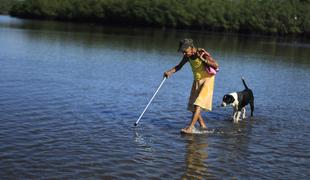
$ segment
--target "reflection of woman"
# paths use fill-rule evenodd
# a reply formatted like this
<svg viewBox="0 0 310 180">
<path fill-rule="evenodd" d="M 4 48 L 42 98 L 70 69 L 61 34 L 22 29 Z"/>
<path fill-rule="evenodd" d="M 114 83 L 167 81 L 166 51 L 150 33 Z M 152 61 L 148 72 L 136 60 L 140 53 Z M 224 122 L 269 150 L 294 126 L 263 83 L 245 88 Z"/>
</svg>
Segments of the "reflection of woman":
<svg viewBox="0 0 310 180">
<path fill-rule="evenodd" d="M 194 79 L 189 100 L 188 106 L 188 110 L 193 113 L 190 125 L 188 127 L 181 130 L 184 133 L 192 133 L 192 128 L 193 130 L 195 124 L 198 120 L 202 128 L 206 128 L 206 125 L 200 113 L 202 109 L 208 111 L 212 111 L 212 99 L 213 95 L 214 81 L 215 77 L 211 74 L 206 71 L 206 67 L 212 67 L 217 70 L 218 64 L 211 56 L 208 52 L 203 49 L 197 49 L 195 48 L 191 39 L 185 39 L 180 42 L 180 46 L 178 51 L 183 53 L 183 57 L 180 63 L 176 66 L 169 70 L 164 73 L 164 76 L 168 78 L 174 73 L 181 69 L 183 65 L 189 62 L 193 71 Z"/>
<path fill-rule="evenodd" d="M 208 158 L 207 149 L 208 145 L 205 139 L 205 137 L 189 136 L 184 138 L 188 139 L 187 140 L 186 151 L 187 149 L 185 162 L 186 164 L 186 169 L 185 173 L 182 178 L 183 179 L 204 179 L 208 176 L 207 167 L 205 163 L 203 162 Z"/>
</svg>

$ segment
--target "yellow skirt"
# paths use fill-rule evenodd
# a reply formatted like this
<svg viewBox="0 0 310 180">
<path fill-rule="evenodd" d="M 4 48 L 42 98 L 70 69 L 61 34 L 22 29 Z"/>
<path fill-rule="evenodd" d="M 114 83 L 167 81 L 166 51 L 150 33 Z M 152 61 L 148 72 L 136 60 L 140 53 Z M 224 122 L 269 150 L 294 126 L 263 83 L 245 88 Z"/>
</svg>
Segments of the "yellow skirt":
<svg viewBox="0 0 310 180">
<path fill-rule="evenodd" d="M 194 80 L 193 83 L 190 96 L 189 99 L 188 106 L 188 110 L 192 112 L 196 111 L 195 110 L 195 105 L 196 105 L 202 108 L 203 110 L 208 111 L 212 111 L 212 102 L 214 86 L 215 76 L 210 76 L 200 80 Z"/>
</svg>

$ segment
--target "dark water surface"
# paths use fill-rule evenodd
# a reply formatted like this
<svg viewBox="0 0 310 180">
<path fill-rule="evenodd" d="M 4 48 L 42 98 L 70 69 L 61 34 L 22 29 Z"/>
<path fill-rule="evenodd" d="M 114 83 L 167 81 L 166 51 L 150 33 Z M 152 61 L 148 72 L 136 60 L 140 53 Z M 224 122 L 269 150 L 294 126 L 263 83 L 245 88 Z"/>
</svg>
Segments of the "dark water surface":
<svg viewBox="0 0 310 180">
<path fill-rule="evenodd" d="M 310 121 L 310 94 L 310 43 L 302 39 L 288 39 L 267 37 L 241 36 L 179 31 L 126 29 L 108 28 L 91 25 L 20 20 L 0 15 L 0 179 L 7 179 L 181 179 L 221 179 L 225 178 L 250 179 L 307 179 L 310 175 Z M 219 62 L 222 68 L 216 79 L 213 106 L 214 111 L 203 114 L 212 133 L 199 135 L 181 135 L 179 130 L 189 123 L 191 115 L 186 109 L 192 78 L 190 67 L 186 65 L 182 70 L 167 80 L 140 122 L 138 129 L 132 127 L 160 83 L 163 72 L 179 62 L 181 55 L 176 52 L 178 40 L 186 37 L 192 37 L 198 46 L 207 48 Z M 253 89 L 256 100 L 254 118 L 244 120 L 234 125 L 230 120 L 232 108 L 219 108 L 222 96 L 226 93 L 244 89 L 239 76 L 245 76 L 248 86 Z"/>
</svg>

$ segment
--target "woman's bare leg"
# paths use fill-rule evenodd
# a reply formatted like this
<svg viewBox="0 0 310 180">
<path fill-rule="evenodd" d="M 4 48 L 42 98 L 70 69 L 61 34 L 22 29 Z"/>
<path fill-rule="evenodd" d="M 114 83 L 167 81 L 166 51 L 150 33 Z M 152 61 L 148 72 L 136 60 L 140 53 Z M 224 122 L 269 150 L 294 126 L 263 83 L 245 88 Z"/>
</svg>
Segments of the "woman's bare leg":
<svg viewBox="0 0 310 180">
<path fill-rule="evenodd" d="M 187 133 L 191 133 L 194 126 L 198 119 L 201 117 L 202 120 L 201 114 L 200 116 L 201 108 L 199 106 L 195 106 L 195 112 L 193 114 L 191 122 L 189 127 L 181 130 L 183 131 L 181 132 Z"/>
<path fill-rule="evenodd" d="M 198 120 L 199 123 L 202 128 L 207 128 L 207 127 L 204 120 L 201 115 L 200 113 Z M 195 112 L 193 112 L 192 116 L 192 120 L 193 119 Z"/>
<path fill-rule="evenodd" d="M 199 120 L 198 118 L 199 123 L 202 128 L 207 128 L 207 127 L 204 120 L 201 115 L 200 113 Z"/>
</svg>

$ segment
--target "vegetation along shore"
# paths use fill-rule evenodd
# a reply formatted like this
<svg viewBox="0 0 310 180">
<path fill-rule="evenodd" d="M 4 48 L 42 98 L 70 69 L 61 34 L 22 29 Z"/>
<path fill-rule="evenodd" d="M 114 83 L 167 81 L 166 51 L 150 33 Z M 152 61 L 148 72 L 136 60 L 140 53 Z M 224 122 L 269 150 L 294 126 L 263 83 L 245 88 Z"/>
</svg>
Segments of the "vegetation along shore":
<svg viewBox="0 0 310 180">
<path fill-rule="evenodd" d="M 167 28 L 188 29 L 229 32 L 244 33 L 288 35 L 298 35 L 310 37 L 310 0 L 86 0 L 20 0 L 8 6 L 10 15 L 21 18 L 26 18 L 56 20 L 80 22 L 92 22 L 104 24 L 123 26 L 141 26 Z"/>
</svg>

